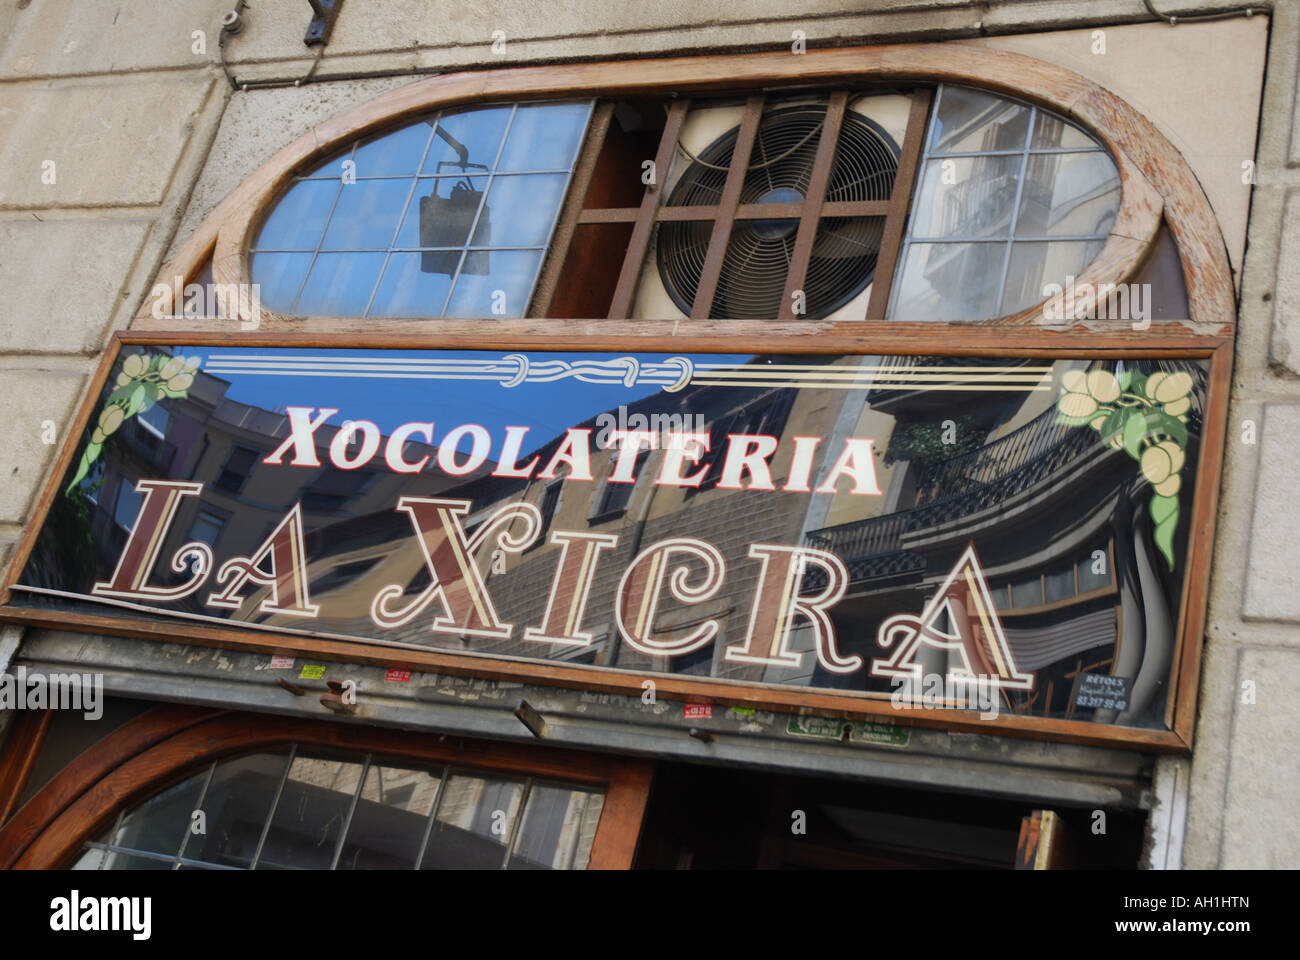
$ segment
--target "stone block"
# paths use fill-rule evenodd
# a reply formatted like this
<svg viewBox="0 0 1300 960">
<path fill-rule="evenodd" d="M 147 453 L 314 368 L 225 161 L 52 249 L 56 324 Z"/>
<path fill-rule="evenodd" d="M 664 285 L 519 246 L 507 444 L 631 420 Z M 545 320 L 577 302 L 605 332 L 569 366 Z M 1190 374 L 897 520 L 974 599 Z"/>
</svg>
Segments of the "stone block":
<svg viewBox="0 0 1300 960">
<path fill-rule="evenodd" d="M 1300 651 L 1272 648 L 1250 648 L 1242 651 L 1238 675 L 1239 683 L 1253 682 L 1255 703 L 1242 703 L 1242 692 L 1238 692 L 1229 754 L 1231 758 L 1225 798 L 1221 868 L 1230 869 L 1292 869 L 1300 860 L 1300 819 L 1296 818 L 1295 797 L 1300 788 L 1300 766 L 1295 763 L 1295 748 L 1300 739 L 1300 702 L 1293 693 L 1300 680 Z"/>
<path fill-rule="evenodd" d="M 16 208 L 101 207 L 160 204 L 214 82 L 210 75 L 183 75 L 0 84 L 0 183 L 0 207 Z"/>
<path fill-rule="evenodd" d="M 10 367 L 0 373 L 0 406 L 6 413 L 0 420 L 0 522 L 20 523 L 28 518 L 30 506 L 47 478 L 48 472 L 68 430 L 75 405 L 84 393 L 86 376 L 69 370 L 23 370 Z M 53 444 L 46 442 L 46 421 L 53 421 Z"/>
<path fill-rule="evenodd" d="M 216 62 L 221 16 L 235 5 L 229 0 L 118 0 L 112 3 L 87 3 L 76 0 L 39 0 L 18 11 L 12 0 L 1 17 L 8 21 L 0 54 L 0 78 L 60 76 L 194 66 Z M 194 31 L 203 31 L 202 51 L 196 53 Z"/>
<path fill-rule="evenodd" d="M 99 349 L 108 322 L 123 308 L 128 275 L 151 225 L 145 220 L 40 220 L 31 219 L 0 222 L 0 249 L 7 251 L 0 261 L 0 288 L 6 291 L 6 309 L 0 313 L 0 349 L 17 352 L 88 353 Z"/>
<path fill-rule="evenodd" d="M 1251 537 L 1245 574 L 1246 578 L 1243 614 L 1247 619 L 1268 619 L 1300 622 L 1300 592 L 1297 588 L 1300 568 L 1300 543 L 1295 524 L 1296 506 L 1300 501 L 1300 404 L 1269 403 L 1264 406 L 1263 424 L 1258 425 L 1260 450 Z"/>
</svg>

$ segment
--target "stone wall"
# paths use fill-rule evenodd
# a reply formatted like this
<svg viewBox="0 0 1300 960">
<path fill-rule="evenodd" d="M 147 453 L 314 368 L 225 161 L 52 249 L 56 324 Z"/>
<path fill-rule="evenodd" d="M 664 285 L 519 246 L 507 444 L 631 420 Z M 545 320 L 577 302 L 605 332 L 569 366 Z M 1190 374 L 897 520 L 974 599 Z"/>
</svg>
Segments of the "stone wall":
<svg viewBox="0 0 1300 960">
<path fill-rule="evenodd" d="M 973 38 L 1151 22 L 1141 0 L 876 0 L 868 6 L 852 0 L 689 0 L 626 5 L 585 0 L 543 6 L 534 0 L 428 3 L 423 0 L 345 0 L 333 37 L 319 58 L 301 43 L 310 17 L 306 2 L 263 0 L 244 13 L 245 29 L 228 43 L 228 69 L 247 90 L 232 92 L 220 64 L 219 22 L 234 0 L 0 0 L 0 404 L 0 566 L 7 563 L 30 515 L 50 462 L 107 337 L 137 310 L 161 261 L 223 195 L 273 152 L 325 118 L 422 73 L 511 64 L 789 46 L 794 31 L 803 31 L 808 46 Z M 1256 5 L 1271 14 L 1253 193 L 1241 272 L 1240 324 L 1194 762 L 1162 760 L 1155 790 L 1168 832 L 1156 864 L 1202 867 L 1292 866 L 1300 861 L 1299 790 L 1300 703 L 1289 688 L 1300 681 L 1300 524 L 1300 459 L 1293 442 L 1300 427 L 1300 114 L 1296 111 L 1300 1 Z M 1229 9 L 1239 4 L 1220 0 L 1156 0 L 1185 14 Z M 1221 156 L 1222 177 L 1234 176 L 1241 157 Z"/>
</svg>

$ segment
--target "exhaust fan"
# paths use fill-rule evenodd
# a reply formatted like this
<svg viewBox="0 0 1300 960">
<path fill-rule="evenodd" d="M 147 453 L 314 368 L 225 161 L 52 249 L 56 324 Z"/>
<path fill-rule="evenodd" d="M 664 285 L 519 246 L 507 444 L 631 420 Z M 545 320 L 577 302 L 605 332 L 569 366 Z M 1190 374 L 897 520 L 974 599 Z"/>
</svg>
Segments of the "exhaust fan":
<svg viewBox="0 0 1300 960">
<path fill-rule="evenodd" d="M 825 201 L 889 201 L 910 102 L 901 95 L 883 94 L 857 98 L 846 110 Z M 804 286 L 808 319 L 863 319 L 884 227 L 884 217 L 822 218 L 813 247 Z M 738 319 L 775 319 L 778 315 L 799 220 L 735 220 L 710 315 Z M 824 98 L 769 105 L 760 121 L 739 203 L 797 203 L 803 200 L 810 178 L 827 103 Z M 741 105 L 692 109 L 683 124 L 677 154 L 666 185 L 667 206 L 716 205 L 721 196 L 743 113 Z M 661 222 L 639 284 L 634 317 L 646 319 L 689 317 L 709 243 L 713 222 Z"/>
</svg>

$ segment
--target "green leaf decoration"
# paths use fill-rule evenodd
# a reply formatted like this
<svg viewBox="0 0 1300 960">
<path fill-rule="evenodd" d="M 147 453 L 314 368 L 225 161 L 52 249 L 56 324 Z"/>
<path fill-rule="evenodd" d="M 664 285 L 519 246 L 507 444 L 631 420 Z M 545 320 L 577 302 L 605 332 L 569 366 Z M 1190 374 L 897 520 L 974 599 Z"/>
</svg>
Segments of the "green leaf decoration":
<svg viewBox="0 0 1300 960">
<path fill-rule="evenodd" d="M 1157 547 L 1166 560 L 1171 571 L 1175 568 L 1175 559 L 1173 549 L 1173 541 L 1177 529 L 1179 516 L 1178 497 L 1165 497 L 1153 495 L 1150 510 L 1154 525 L 1153 539 Z"/>
<path fill-rule="evenodd" d="M 1169 415 L 1159 410 L 1147 412 L 1147 422 L 1154 430 L 1165 434 L 1181 447 L 1185 449 L 1188 437 L 1186 425 L 1177 418 Z"/>
<path fill-rule="evenodd" d="M 89 441 L 104 412 L 115 405 L 122 410 L 123 416 L 118 428 L 131 417 L 150 409 L 158 402 L 160 389 L 163 396 L 172 399 L 185 398 L 188 394 L 188 389 L 178 390 L 169 388 L 161 377 L 161 370 L 174 358 L 165 354 L 156 354 L 145 359 L 143 370 L 111 391 L 96 417 L 92 418 L 87 429 L 87 443 L 72 479 L 65 491 L 65 496 L 72 497 L 102 452 L 103 444 Z M 193 373 L 198 366 L 186 366 L 186 373 Z M 124 356 L 118 369 L 120 377 L 126 360 Z"/>
<path fill-rule="evenodd" d="M 1135 371 L 1129 369 L 1117 374 L 1117 379 L 1122 391 L 1128 391 L 1135 375 Z"/>
<path fill-rule="evenodd" d="M 1147 432 L 1146 416 L 1141 412 L 1133 409 L 1125 410 L 1126 416 L 1123 427 L 1123 443 L 1126 450 L 1133 458 L 1140 459 L 1141 453 L 1140 449 L 1141 441 Z"/>
<path fill-rule="evenodd" d="M 1126 408 L 1117 408 L 1107 416 L 1100 432 L 1101 443 L 1109 444 L 1113 438 L 1121 433 L 1123 429 L 1125 418 L 1131 411 Z"/>
<path fill-rule="evenodd" d="M 97 459 L 102 448 L 101 444 L 89 443 L 83 453 L 77 471 L 67 488 L 66 493 L 71 494 L 88 473 L 95 460 Z"/>
</svg>

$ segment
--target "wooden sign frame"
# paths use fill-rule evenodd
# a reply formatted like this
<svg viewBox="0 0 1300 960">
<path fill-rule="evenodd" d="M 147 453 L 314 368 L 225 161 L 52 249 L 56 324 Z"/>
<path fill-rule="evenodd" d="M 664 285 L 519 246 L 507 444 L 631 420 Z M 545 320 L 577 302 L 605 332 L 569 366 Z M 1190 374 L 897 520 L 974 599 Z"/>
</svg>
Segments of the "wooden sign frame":
<svg viewBox="0 0 1300 960">
<path fill-rule="evenodd" d="M 798 713 L 873 720 L 1159 751 L 1187 751 L 1191 746 L 1226 419 L 1232 347 L 1230 338 L 1126 332 L 1086 336 L 1022 329 L 1014 331 L 1016 346 L 1008 344 L 1008 330 L 964 327 L 962 342 L 954 343 L 947 324 L 838 324 L 834 332 L 817 338 L 773 332 L 750 341 L 735 329 L 780 325 L 755 323 L 717 323 L 706 333 L 673 337 L 656 347 L 684 352 L 733 352 L 738 341 L 752 353 L 983 356 L 1122 359 L 1153 358 L 1210 359 L 1210 371 L 1175 651 L 1165 712 L 1166 730 L 1150 730 L 1040 717 L 1002 716 L 990 721 L 964 710 L 917 708 L 902 714 L 888 703 L 829 691 L 751 685 L 732 680 L 654 674 L 658 697 Z M 555 350 L 581 352 L 646 350 L 646 337 L 620 335 L 617 323 L 605 322 L 601 336 L 537 335 L 504 337 L 487 332 L 472 336 L 410 335 L 326 336 L 244 333 L 213 334 L 118 333 L 105 354 L 63 444 L 0 590 L 0 622 L 248 651 L 543 684 L 639 697 L 646 674 L 620 668 L 557 664 L 432 650 L 417 651 L 246 628 L 159 622 L 10 606 L 10 589 L 24 568 L 121 347 L 134 344 L 207 346 Z"/>
</svg>

